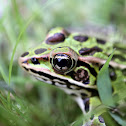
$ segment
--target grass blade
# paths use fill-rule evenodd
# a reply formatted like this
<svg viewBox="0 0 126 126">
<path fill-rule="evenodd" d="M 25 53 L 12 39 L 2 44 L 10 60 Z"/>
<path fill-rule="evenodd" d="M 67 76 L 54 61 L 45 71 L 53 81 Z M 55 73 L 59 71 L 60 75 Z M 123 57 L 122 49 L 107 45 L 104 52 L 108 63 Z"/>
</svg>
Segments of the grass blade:
<svg viewBox="0 0 126 126">
<path fill-rule="evenodd" d="M 11 60 L 9 66 L 9 86 L 10 84 L 11 79 L 12 69 L 13 63 L 14 55 L 16 51 L 16 49 L 20 40 L 20 39 L 25 31 L 27 27 L 34 18 L 35 16 L 34 14 L 33 16 L 29 18 L 28 22 L 26 24 L 22 29 L 19 35 L 14 48 L 12 53 Z M 10 92 L 8 92 L 8 96 L 7 100 L 8 98 L 8 103 L 11 103 L 10 102 Z M 10 106 L 9 104 L 7 105 Z"/>
<path fill-rule="evenodd" d="M 27 27 L 33 19 L 35 17 L 33 16 L 31 17 L 30 18 L 26 24 L 22 29 L 19 35 L 14 48 L 13 51 L 11 58 L 11 60 L 9 66 L 9 83 L 10 85 L 11 76 L 13 63 L 14 55 L 16 51 L 17 46 L 20 40 L 20 39 L 22 36 Z"/>
<path fill-rule="evenodd" d="M 109 68 L 109 62 L 110 62 L 112 57 L 114 53 L 114 50 L 111 55 L 110 55 L 108 59 L 100 71 L 97 78 L 97 85 L 100 98 L 103 104 L 107 105 L 108 106 L 114 107 L 115 106 L 114 103 L 112 96 L 112 92 L 111 81 L 110 80 L 108 66 Z"/>
<path fill-rule="evenodd" d="M 1 63 L 0 65 L 0 72 L 5 82 L 8 84 L 8 78 L 4 70 L 3 69 Z"/>
<path fill-rule="evenodd" d="M 114 113 L 111 113 L 110 111 L 110 115 L 122 126 L 126 126 L 126 120 L 125 120 L 118 115 Z"/>
</svg>

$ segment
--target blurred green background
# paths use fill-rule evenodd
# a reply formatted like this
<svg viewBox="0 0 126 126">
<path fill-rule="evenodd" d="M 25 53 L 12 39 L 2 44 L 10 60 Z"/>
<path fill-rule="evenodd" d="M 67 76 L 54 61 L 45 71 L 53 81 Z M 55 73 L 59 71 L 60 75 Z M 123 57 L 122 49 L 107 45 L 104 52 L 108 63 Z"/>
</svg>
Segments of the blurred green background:
<svg viewBox="0 0 126 126">
<path fill-rule="evenodd" d="M 24 72 L 18 65 L 18 59 L 21 54 L 26 51 L 30 48 L 41 43 L 44 39 L 49 29 L 53 27 L 60 26 L 67 28 L 83 28 L 88 25 L 96 26 L 101 27 L 111 27 L 117 30 L 120 34 L 125 35 L 126 31 L 126 0 L 0 0 L 0 126 L 39 126 L 66 126 L 79 119 L 82 113 L 75 102 L 71 100 L 71 98 L 58 89 L 52 86 L 37 81 Z"/>
</svg>

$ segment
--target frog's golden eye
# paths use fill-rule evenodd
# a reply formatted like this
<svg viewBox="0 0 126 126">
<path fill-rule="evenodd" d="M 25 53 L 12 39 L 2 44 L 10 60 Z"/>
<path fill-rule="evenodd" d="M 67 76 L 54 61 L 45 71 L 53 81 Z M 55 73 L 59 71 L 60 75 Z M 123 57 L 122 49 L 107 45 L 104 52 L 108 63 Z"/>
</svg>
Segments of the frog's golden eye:
<svg viewBox="0 0 126 126">
<path fill-rule="evenodd" d="M 63 73 L 67 72 L 71 67 L 73 65 L 72 60 L 73 59 L 69 58 L 71 57 L 65 54 L 56 54 L 52 60 L 54 70 L 58 72 Z M 75 64 L 75 63 L 74 62 L 74 64 Z"/>
<path fill-rule="evenodd" d="M 50 62 L 55 72 L 61 74 L 66 74 L 73 70 L 76 66 L 78 58 L 78 56 L 71 48 L 67 47 L 59 47 L 55 49 L 50 53 Z"/>
</svg>

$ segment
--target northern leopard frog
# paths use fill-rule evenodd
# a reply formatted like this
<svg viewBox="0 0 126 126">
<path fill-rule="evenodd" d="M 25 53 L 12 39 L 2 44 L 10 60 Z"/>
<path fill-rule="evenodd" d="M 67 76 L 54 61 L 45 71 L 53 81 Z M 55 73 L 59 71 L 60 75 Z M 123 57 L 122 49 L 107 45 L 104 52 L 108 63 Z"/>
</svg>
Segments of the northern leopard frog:
<svg viewBox="0 0 126 126">
<path fill-rule="evenodd" d="M 126 90 L 126 55 L 122 55 L 126 52 L 126 46 L 120 45 L 117 43 L 107 42 L 103 39 L 89 36 L 78 33 L 70 33 L 66 32 L 63 28 L 59 27 L 52 29 L 47 35 L 47 36 L 40 46 L 38 46 L 22 54 L 20 58 L 19 59 L 19 63 L 22 68 L 29 73 L 39 80 L 58 87 L 63 90 L 68 94 L 72 96 L 78 104 L 82 110 L 84 114 L 87 112 L 87 107 L 90 111 L 91 108 L 86 106 L 88 106 L 89 99 L 94 98 L 92 97 L 98 96 L 97 86 L 96 85 L 97 75 L 108 57 L 112 52 L 113 48 L 116 48 L 116 50 L 112 60 L 110 63 L 109 72 L 110 70 L 110 76 L 112 83 L 114 91 L 113 94 L 119 94 L 120 98 L 122 94 L 118 92 L 124 91 L 124 87 Z M 106 125 L 102 122 L 96 122 L 101 125 Z"/>
</svg>

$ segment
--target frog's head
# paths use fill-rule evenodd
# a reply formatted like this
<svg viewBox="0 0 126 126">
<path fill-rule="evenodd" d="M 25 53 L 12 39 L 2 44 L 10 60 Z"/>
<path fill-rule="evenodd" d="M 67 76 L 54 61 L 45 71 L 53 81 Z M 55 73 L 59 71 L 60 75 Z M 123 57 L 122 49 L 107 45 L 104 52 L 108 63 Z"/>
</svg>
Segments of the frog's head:
<svg viewBox="0 0 126 126">
<path fill-rule="evenodd" d="M 78 54 L 75 52 L 69 47 L 64 46 L 62 47 L 58 47 L 54 49 L 48 48 L 47 49 L 45 48 L 38 47 L 34 49 L 32 49 L 28 52 L 23 53 L 19 59 L 19 64 L 27 71 L 31 71 L 33 70 L 37 72 L 38 71 L 45 72 L 49 72 L 50 75 L 52 73 L 50 72 L 54 72 L 63 76 L 63 75 L 65 76 L 73 70 L 77 65 L 78 58 Z"/>
<path fill-rule="evenodd" d="M 87 88 L 85 89 L 87 89 L 86 95 L 90 96 L 92 91 L 91 90 L 95 88 L 96 90 L 96 85 L 92 85 L 91 82 L 91 80 L 95 81 L 95 77 L 93 77 L 97 75 L 92 75 L 89 73 L 93 70 L 95 71 L 90 65 L 81 61 L 80 62 L 80 57 L 77 52 L 75 52 L 71 47 L 73 46 L 68 45 L 67 42 L 66 34 L 61 28 L 57 28 L 57 31 L 55 28 L 55 33 L 52 29 L 51 31 L 47 36 L 44 42 L 39 46 L 35 48 L 31 49 L 27 52 L 23 53 L 19 59 L 19 63 L 22 68 L 26 71 L 34 76 L 38 79 L 47 83 L 58 86 L 62 88 L 72 89 L 79 90 Z M 64 42 L 64 46 L 62 46 L 62 42 Z M 96 74 L 96 72 L 93 73 Z M 89 92 L 87 91 L 90 90 Z"/>
</svg>

